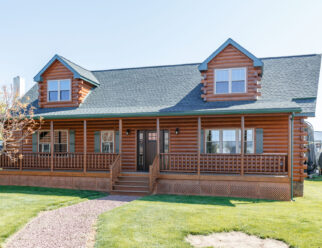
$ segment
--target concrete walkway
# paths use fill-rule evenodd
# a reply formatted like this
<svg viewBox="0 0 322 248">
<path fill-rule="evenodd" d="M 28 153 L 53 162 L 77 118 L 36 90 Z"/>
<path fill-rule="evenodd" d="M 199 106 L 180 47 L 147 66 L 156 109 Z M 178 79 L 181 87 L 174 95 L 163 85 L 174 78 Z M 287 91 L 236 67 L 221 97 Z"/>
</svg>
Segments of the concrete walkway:
<svg viewBox="0 0 322 248">
<path fill-rule="evenodd" d="M 93 225 L 96 221 L 99 215 L 104 212 L 120 206 L 138 198 L 133 196 L 122 196 L 113 195 L 94 200 L 90 200 L 66 207 L 63 207 L 55 210 L 42 212 L 22 229 L 15 234 L 6 242 L 5 247 L 10 248 L 71 248 L 90 247 L 94 245 L 95 232 L 93 230 Z"/>
</svg>

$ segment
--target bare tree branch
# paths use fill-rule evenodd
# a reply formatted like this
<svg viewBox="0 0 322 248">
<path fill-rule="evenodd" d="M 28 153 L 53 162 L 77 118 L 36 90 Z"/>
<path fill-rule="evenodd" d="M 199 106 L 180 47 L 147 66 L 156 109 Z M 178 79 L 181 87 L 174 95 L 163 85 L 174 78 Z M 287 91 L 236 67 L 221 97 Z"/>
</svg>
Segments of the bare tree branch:
<svg viewBox="0 0 322 248">
<path fill-rule="evenodd" d="M 12 86 L 9 90 L 5 85 L 0 92 L 0 137 L 3 141 L 3 148 L 0 154 L 4 154 L 12 160 L 16 160 L 18 158 L 22 159 L 20 149 L 24 140 L 31 135 L 37 130 L 39 129 L 42 123 L 42 119 L 40 116 L 39 120 L 34 119 L 34 107 L 28 103 L 28 98 L 26 102 L 22 102 L 12 89 Z M 16 155 L 20 152 L 19 156 Z"/>
</svg>

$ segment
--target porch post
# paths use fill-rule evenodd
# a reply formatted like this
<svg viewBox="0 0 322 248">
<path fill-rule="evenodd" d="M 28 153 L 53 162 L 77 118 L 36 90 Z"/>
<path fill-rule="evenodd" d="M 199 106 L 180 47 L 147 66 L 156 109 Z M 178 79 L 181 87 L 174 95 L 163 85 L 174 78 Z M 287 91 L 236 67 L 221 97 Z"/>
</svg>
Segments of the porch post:
<svg viewBox="0 0 322 248">
<path fill-rule="evenodd" d="M 291 149 L 292 143 L 292 137 L 291 133 L 292 123 L 291 124 L 292 120 L 292 115 L 289 115 L 288 122 L 288 161 L 287 159 L 288 163 L 288 177 L 291 178 L 291 159 L 292 153 Z"/>
<path fill-rule="evenodd" d="M 244 174 L 244 152 L 245 148 L 244 150 L 245 140 L 245 125 L 244 116 L 241 116 L 241 176 L 245 175 Z"/>
<path fill-rule="evenodd" d="M 122 119 L 119 119 L 119 148 L 120 162 L 122 166 L 122 155 L 121 157 L 122 151 L 122 128 L 123 130 L 122 125 Z"/>
<path fill-rule="evenodd" d="M 198 117 L 198 136 L 197 134 L 198 140 L 198 147 L 197 162 L 198 176 L 200 176 L 200 161 L 201 145 L 201 117 Z"/>
<path fill-rule="evenodd" d="M 156 119 L 157 133 L 157 150 L 156 154 L 159 155 L 160 153 L 160 125 L 159 118 Z"/>
<path fill-rule="evenodd" d="M 50 124 L 50 138 L 51 136 L 50 143 L 51 159 L 51 172 L 53 172 L 54 164 L 54 128 L 53 121 L 51 121 Z"/>
<path fill-rule="evenodd" d="M 84 125 L 83 129 L 84 128 L 83 132 L 84 132 L 84 158 L 82 159 L 84 159 L 83 163 L 84 161 L 84 172 L 86 172 L 87 168 L 87 122 L 85 119 L 83 125 Z"/>
</svg>

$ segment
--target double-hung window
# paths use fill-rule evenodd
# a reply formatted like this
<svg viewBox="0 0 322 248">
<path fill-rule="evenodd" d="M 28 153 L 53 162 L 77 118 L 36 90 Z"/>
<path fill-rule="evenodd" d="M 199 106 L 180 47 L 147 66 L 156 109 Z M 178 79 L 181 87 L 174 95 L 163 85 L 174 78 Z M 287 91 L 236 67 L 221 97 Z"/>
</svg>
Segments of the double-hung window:
<svg viewBox="0 0 322 248">
<path fill-rule="evenodd" d="M 48 100 L 49 102 L 62 101 L 70 101 L 71 99 L 71 80 L 69 79 L 65 79 L 63 80 L 48 80 Z"/>
<path fill-rule="evenodd" d="M 50 132 L 48 131 L 40 131 L 39 134 L 39 143 L 38 141 L 39 149 L 38 147 L 39 152 L 49 153 L 50 151 L 50 147 L 51 139 Z"/>
<path fill-rule="evenodd" d="M 206 153 L 230 154 L 234 154 L 241 153 L 241 129 L 213 129 L 211 130 L 206 130 L 205 134 L 206 142 Z M 244 153 L 254 153 L 254 140 L 253 129 L 245 129 L 244 138 L 245 136 L 245 148 Z"/>
<path fill-rule="evenodd" d="M 215 82 L 214 93 L 217 94 L 241 93 L 246 93 L 246 68 L 231 68 L 229 69 L 215 69 Z"/>
<path fill-rule="evenodd" d="M 68 152 L 68 131 L 66 130 L 55 130 L 54 133 L 54 152 Z M 39 152 L 43 152 L 47 153 L 51 152 L 51 147 L 50 149 L 51 143 L 51 138 L 50 131 L 39 131 Z"/>
<path fill-rule="evenodd" d="M 101 134 L 101 149 L 102 153 L 114 153 L 114 131 L 102 131 Z"/>
</svg>

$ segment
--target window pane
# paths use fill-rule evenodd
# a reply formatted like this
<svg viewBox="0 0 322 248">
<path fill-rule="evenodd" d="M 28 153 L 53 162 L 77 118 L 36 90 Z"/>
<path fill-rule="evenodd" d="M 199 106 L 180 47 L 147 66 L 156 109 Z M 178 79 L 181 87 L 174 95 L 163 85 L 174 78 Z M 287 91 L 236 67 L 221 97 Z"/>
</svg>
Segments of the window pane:
<svg viewBox="0 0 322 248">
<path fill-rule="evenodd" d="M 54 144 L 54 152 L 67 152 L 67 144 Z"/>
<path fill-rule="evenodd" d="M 216 94 L 220 94 L 229 93 L 229 85 L 228 81 L 226 82 L 216 82 Z"/>
<path fill-rule="evenodd" d="M 55 131 L 54 134 L 54 143 L 57 144 L 67 144 L 68 135 L 67 131 Z"/>
<path fill-rule="evenodd" d="M 253 130 L 251 129 L 247 129 L 249 130 L 245 130 L 245 153 L 254 153 L 254 147 Z"/>
<path fill-rule="evenodd" d="M 237 153 L 236 142 L 236 131 L 234 130 L 223 130 L 223 153 Z"/>
<path fill-rule="evenodd" d="M 232 93 L 244 93 L 245 91 L 245 81 L 233 81 L 232 84 L 232 90 L 231 88 Z"/>
<path fill-rule="evenodd" d="M 168 153 L 169 151 L 169 135 L 168 131 L 164 131 L 164 150 L 163 148 L 164 152 L 164 153 Z"/>
<path fill-rule="evenodd" d="M 221 81 L 229 81 L 229 70 L 216 70 L 215 73 L 216 82 Z"/>
<path fill-rule="evenodd" d="M 60 83 L 60 90 L 70 90 L 70 80 L 61 80 Z"/>
<path fill-rule="evenodd" d="M 111 142 L 105 142 L 103 143 L 102 144 L 102 152 L 105 153 L 113 153 L 113 143 Z"/>
<path fill-rule="evenodd" d="M 206 133 L 206 140 L 209 141 L 219 141 L 219 130 L 207 130 Z"/>
<path fill-rule="evenodd" d="M 49 94 L 49 101 L 58 101 L 58 91 L 50 91 Z"/>
<path fill-rule="evenodd" d="M 114 142 L 114 132 L 112 131 L 103 131 L 102 134 L 102 142 Z"/>
<path fill-rule="evenodd" d="M 39 134 L 39 142 L 42 143 L 50 143 L 50 132 L 48 131 L 41 131 Z"/>
<path fill-rule="evenodd" d="M 232 81 L 244 81 L 245 79 L 245 69 L 243 68 L 241 69 L 232 69 Z"/>
<path fill-rule="evenodd" d="M 58 91 L 58 81 L 56 80 L 49 80 L 48 83 L 48 91 Z"/>
<path fill-rule="evenodd" d="M 60 91 L 60 100 L 63 101 L 70 100 L 70 91 L 68 90 L 62 90 L 64 91 Z"/>
<path fill-rule="evenodd" d="M 220 153 L 220 142 L 218 141 L 216 142 L 207 142 L 206 145 L 206 153 Z"/>
</svg>

